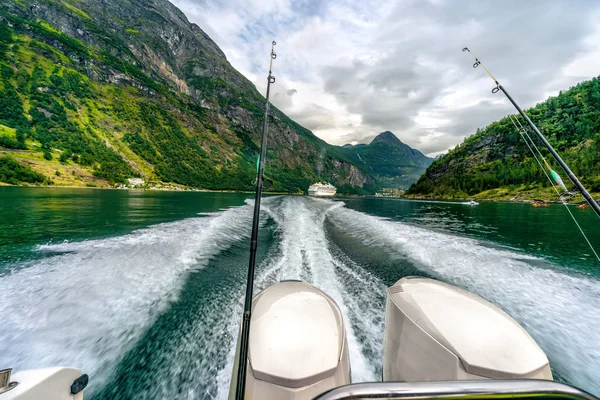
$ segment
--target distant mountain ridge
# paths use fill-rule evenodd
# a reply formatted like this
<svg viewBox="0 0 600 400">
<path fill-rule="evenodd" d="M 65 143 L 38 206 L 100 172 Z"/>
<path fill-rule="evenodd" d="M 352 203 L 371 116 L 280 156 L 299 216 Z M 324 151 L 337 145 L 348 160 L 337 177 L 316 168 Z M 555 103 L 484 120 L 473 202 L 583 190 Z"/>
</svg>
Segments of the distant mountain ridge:
<svg viewBox="0 0 600 400">
<path fill-rule="evenodd" d="M 396 135 L 389 131 L 384 131 L 375 137 L 369 144 L 345 145 L 342 148 L 344 154 L 358 165 L 365 168 L 374 175 L 380 185 L 388 187 L 395 187 L 404 189 L 416 181 L 424 173 L 426 168 L 432 163 L 433 159 L 424 155 L 419 151 L 402 142 Z"/>
</svg>

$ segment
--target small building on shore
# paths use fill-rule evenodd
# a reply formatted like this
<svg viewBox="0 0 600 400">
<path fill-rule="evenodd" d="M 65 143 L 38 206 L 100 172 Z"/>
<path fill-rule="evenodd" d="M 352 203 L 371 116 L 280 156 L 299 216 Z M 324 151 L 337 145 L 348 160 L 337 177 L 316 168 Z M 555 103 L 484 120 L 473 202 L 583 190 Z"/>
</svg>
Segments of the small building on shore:
<svg viewBox="0 0 600 400">
<path fill-rule="evenodd" d="M 381 192 L 381 196 L 384 197 L 401 197 L 404 193 L 404 191 L 400 189 L 396 188 L 383 188 Z"/>
<path fill-rule="evenodd" d="M 127 178 L 128 186 L 132 188 L 137 187 L 142 187 L 145 185 L 145 181 L 143 179 L 139 178 Z"/>
</svg>

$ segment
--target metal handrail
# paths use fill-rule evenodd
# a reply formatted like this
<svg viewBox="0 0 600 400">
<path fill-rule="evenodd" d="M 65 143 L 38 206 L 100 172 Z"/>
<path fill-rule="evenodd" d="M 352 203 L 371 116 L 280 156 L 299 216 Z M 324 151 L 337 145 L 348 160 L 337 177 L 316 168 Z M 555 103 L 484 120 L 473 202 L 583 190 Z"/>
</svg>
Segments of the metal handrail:
<svg viewBox="0 0 600 400">
<path fill-rule="evenodd" d="M 422 399 L 449 399 L 453 400 L 462 399 L 508 399 L 531 398 L 589 400 L 600 400 L 593 395 L 563 383 L 545 380 L 477 380 L 471 381 L 417 382 L 382 382 L 353 384 L 332 389 L 314 398 L 313 400 L 341 400 L 374 399 L 409 399 L 413 400 Z"/>
</svg>

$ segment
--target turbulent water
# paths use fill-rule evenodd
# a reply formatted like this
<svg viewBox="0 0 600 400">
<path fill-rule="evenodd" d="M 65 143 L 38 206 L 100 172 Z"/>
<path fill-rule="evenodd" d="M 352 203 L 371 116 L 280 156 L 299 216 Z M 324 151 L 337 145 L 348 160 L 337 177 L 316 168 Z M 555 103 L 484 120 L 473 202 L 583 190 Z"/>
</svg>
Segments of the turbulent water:
<svg viewBox="0 0 600 400">
<path fill-rule="evenodd" d="M 92 398 L 227 398 L 244 288 L 251 203 L 243 205 L 167 223 L 157 224 L 123 235 L 97 239 L 35 246 L 36 256 L 6 263 L 0 271 L 0 314 L 4 317 L 0 330 L 0 365 L 18 369 L 55 365 L 73 365 L 90 374 Z M 301 279 L 312 283 L 334 298 L 343 312 L 347 326 L 353 382 L 380 379 L 385 288 L 405 275 L 431 276 L 472 291 L 497 304 L 525 326 L 549 356 L 554 372 L 558 377 L 600 395 L 600 280 L 595 276 L 567 269 L 545 258 L 473 238 L 374 215 L 347 207 L 343 202 L 291 196 L 266 198 L 262 212 L 256 291 L 282 279 Z"/>
</svg>

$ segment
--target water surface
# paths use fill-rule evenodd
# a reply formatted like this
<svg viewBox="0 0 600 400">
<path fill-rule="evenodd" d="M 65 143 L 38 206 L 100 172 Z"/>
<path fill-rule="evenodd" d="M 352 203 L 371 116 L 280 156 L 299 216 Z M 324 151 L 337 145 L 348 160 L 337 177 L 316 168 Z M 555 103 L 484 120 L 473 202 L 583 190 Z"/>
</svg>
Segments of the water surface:
<svg viewBox="0 0 600 400">
<path fill-rule="evenodd" d="M 0 191 L 0 314 L 7 316 L 0 328 L 0 367 L 29 368 L 60 364 L 81 367 L 91 378 L 89 393 L 93 399 L 227 398 L 246 272 L 251 218 L 250 194 L 23 188 L 4 187 Z M 321 288 L 338 302 L 347 322 L 353 381 L 377 380 L 381 375 L 381 355 L 385 288 L 406 275 L 430 276 L 466 288 L 499 305 L 526 327 L 549 356 L 555 376 L 600 395 L 600 330 L 600 268 L 563 207 L 535 208 L 525 204 L 484 203 L 475 207 L 452 203 L 359 198 L 328 200 L 294 196 L 276 196 L 265 199 L 261 225 L 256 287 L 257 291 L 280 279 L 303 279 Z M 600 245 L 597 217 L 589 210 L 572 210 L 596 246 Z"/>
</svg>

